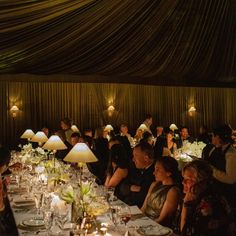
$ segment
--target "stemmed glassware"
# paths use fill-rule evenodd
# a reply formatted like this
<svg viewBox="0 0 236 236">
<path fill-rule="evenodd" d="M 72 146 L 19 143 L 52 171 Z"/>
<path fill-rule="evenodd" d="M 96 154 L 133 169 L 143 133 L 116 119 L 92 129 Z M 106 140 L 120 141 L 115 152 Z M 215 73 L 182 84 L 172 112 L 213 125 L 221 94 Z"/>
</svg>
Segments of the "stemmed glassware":
<svg viewBox="0 0 236 236">
<path fill-rule="evenodd" d="M 110 205 L 110 217 L 116 229 L 117 227 L 117 226 L 119 222 L 119 218 L 120 206 L 114 205 Z"/>
<path fill-rule="evenodd" d="M 34 192 L 35 206 L 37 211 L 37 215 L 40 215 L 40 211 L 42 206 L 43 198 L 43 193 L 41 192 Z"/>
<path fill-rule="evenodd" d="M 106 187 L 106 192 L 107 202 L 109 203 L 114 201 L 115 197 L 114 196 L 114 192 L 115 188 L 113 187 L 108 187 L 107 189 Z"/>
<path fill-rule="evenodd" d="M 130 206 L 122 206 L 120 209 L 119 213 L 120 217 L 120 220 L 124 223 L 126 228 L 126 232 L 125 235 L 129 235 L 129 232 L 127 224 L 131 218 L 131 211 L 129 207 Z"/>
<path fill-rule="evenodd" d="M 66 203 L 64 204 L 59 208 L 54 209 L 55 219 L 56 217 L 56 223 L 59 227 L 62 232 L 64 230 L 64 226 L 65 224 L 69 219 L 69 207 Z"/>
<path fill-rule="evenodd" d="M 53 220 L 53 212 L 49 210 L 45 210 L 43 213 L 43 217 L 46 230 L 47 235 L 46 233 L 46 235 L 49 236 L 50 234 L 50 230 L 52 226 Z"/>
</svg>

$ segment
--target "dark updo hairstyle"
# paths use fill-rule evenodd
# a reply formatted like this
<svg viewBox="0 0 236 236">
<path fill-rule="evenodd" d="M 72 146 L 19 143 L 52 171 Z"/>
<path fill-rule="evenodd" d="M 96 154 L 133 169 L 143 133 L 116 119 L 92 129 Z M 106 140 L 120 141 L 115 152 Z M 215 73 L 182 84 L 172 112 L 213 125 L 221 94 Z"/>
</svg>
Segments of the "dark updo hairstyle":
<svg viewBox="0 0 236 236">
<path fill-rule="evenodd" d="M 66 126 L 71 127 L 72 123 L 72 120 L 70 118 L 66 117 L 62 118 L 61 120 Z"/>
<path fill-rule="evenodd" d="M 180 183 L 181 175 L 180 177 L 180 172 L 178 168 L 178 163 L 174 158 L 169 156 L 164 156 L 166 157 L 162 157 L 157 160 L 157 163 L 160 163 L 165 170 L 166 171 L 171 173 L 171 178 L 172 178 L 174 182 L 179 184 Z"/>
<path fill-rule="evenodd" d="M 11 156 L 10 152 L 7 148 L 3 147 L 0 147 L 0 167 L 1 167 L 5 165 L 9 166 L 8 165 L 10 161 Z"/>
<path fill-rule="evenodd" d="M 229 125 L 225 124 L 226 125 L 222 125 L 214 129 L 213 128 L 213 133 L 214 135 L 218 135 L 220 139 L 221 139 L 223 143 L 232 143 L 233 139 L 232 141 L 232 129 Z"/>
<path fill-rule="evenodd" d="M 111 162 L 114 162 L 118 167 L 123 168 L 127 168 L 128 166 L 128 160 L 126 151 L 123 146 L 122 144 L 114 144 L 111 148 L 110 154 Z"/>
</svg>

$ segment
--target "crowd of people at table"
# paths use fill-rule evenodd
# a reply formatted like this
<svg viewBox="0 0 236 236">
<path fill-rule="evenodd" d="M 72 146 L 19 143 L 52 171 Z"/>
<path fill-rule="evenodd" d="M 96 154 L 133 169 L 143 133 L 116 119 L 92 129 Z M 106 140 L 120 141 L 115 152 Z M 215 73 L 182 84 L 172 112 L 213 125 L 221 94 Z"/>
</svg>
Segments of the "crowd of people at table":
<svg viewBox="0 0 236 236">
<path fill-rule="evenodd" d="M 152 115 L 148 115 L 143 123 L 145 129 L 138 128 L 134 137 L 130 136 L 127 124 L 121 124 L 119 131 L 107 130 L 102 127 L 96 129 L 94 137 L 92 130 L 87 129 L 81 135 L 80 131 L 75 132 L 71 129 L 72 123 L 68 117 L 61 120 L 61 129 L 55 133 L 59 136 L 69 149 L 57 151 L 56 157 L 62 161 L 69 151 L 76 143 L 83 142 L 89 146 L 99 161 L 87 164 L 89 170 L 96 178 L 98 184 L 114 188 L 114 194 L 121 200 L 129 205 L 137 205 L 143 213 L 162 225 L 170 227 L 178 235 L 191 236 L 236 235 L 236 144 L 236 134 L 229 125 L 221 125 L 213 130 L 210 134 L 205 126 L 200 127 L 200 135 L 196 138 L 190 137 L 188 127 L 182 127 L 178 130 L 158 126 L 154 135 L 151 130 L 152 120 Z M 17 235 L 13 228 L 14 222 L 6 195 L 6 179 L 10 154 L 5 147 L 0 147 L 0 172 L 2 176 L 0 183 L 0 235 Z M 179 169 L 178 162 L 175 158 L 177 149 L 182 147 L 186 141 L 191 142 L 196 141 L 203 141 L 206 145 L 202 152 L 202 158 L 193 160 L 185 165 L 182 170 Z M 46 126 L 41 129 L 49 137 L 51 132 Z M 4 234 L 8 229 L 9 224 L 13 233 Z"/>
</svg>

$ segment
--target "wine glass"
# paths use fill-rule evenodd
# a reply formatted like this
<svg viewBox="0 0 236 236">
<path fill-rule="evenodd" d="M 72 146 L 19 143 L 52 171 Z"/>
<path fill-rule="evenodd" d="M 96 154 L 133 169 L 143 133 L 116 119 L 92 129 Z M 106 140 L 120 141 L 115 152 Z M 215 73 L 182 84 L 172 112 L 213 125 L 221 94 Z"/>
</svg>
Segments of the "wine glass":
<svg viewBox="0 0 236 236">
<path fill-rule="evenodd" d="M 37 211 L 37 215 L 40 215 L 40 210 L 42 206 L 43 194 L 42 192 L 34 192 L 35 206 Z"/>
<path fill-rule="evenodd" d="M 47 235 L 46 233 L 46 235 L 49 236 L 50 234 L 50 230 L 52 226 L 53 220 L 53 212 L 49 210 L 45 210 L 43 213 L 43 217 L 46 230 Z"/>
<path fill-rule="evenodd" d="M 125 235 L 129 235 L 129 233 L 127 223 L 130 221 L 131 217 L 131 211 L 129 206 L 122 206 L 120 209 L 119 213 L 120 217 L 120 219 L 125 225 L 126 231 Z"/>
<path fill-rule="evenodd" d="M 64 230 L 64 226 L 67 221 L 68 221 L 69 215 L 69 209 L 67 204 L 65 202 L 65 205 L 59 209 L 55 209 L 56 218 L 56 222 L 59 227 L 61 230 L 62 231 Z"/>
<path fill-rule="evenodd" d="M 111 205 L 110 208 L 110 217 L 115 227 L 116 229 L 119 222 L 119 218 L 120 206 L 115 205 Z"/>
<path fill-rule="evenodd" d="M 108 187 L 106 190 L 107 202 L 110 203 L 108 202 L 113 202 L 114 200 L 114 192 L 115 188 L 113 187 Z"/>
</svg>

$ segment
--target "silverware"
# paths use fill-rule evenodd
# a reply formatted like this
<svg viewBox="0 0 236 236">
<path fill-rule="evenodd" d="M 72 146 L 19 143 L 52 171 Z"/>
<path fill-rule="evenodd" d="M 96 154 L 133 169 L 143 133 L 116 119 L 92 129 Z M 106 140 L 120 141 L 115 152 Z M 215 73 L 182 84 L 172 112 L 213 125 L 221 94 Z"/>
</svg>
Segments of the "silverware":
<svg viewBox="0 0 236 236">
<path fill-rule="evenodd" d="M 45 230 L 39 230 L 37 231 L 24 231 L 20 233 L 23 235 L 25 235 L 29 234 L 34 235 L 38 235 L 38 234 L 46 232 Z"/>
</svg>

